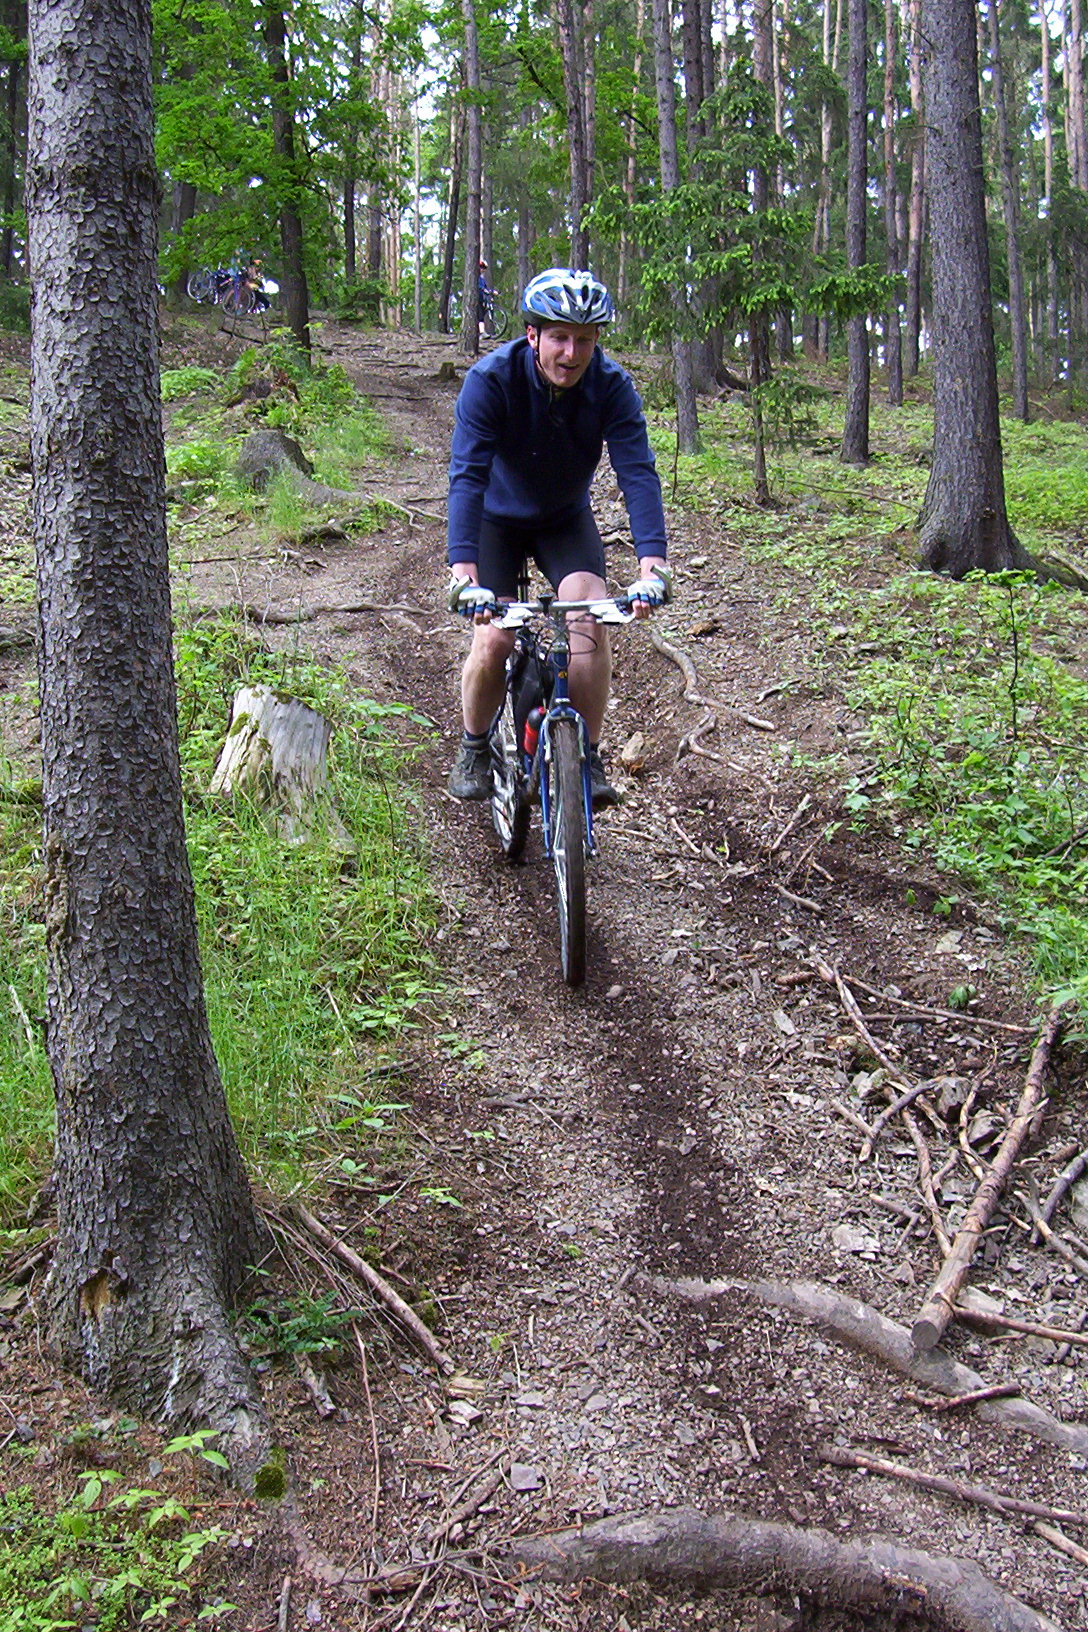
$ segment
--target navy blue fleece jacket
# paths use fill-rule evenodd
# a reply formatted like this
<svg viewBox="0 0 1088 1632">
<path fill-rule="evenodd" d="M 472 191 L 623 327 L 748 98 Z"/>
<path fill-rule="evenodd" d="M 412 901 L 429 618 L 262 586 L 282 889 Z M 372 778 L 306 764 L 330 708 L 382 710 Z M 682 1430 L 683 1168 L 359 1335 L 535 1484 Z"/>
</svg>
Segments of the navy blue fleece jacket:
<svg viewBox="0 0 1088 1632">
<path fill-rule="evenodd" d="M 623 494 L 638 556 L 666 557 L 666 535 L 660 484 L 649 445 L 641 402 L 629 374 L 598 348 L 577 386 L 558 392 L 541 376 L 526 338 L 519 338 L 496 349 L 469 370 L 457 401 L 450 467 L 448 556 L 451 565 L 477 561 L 481 517 L 515 525 L 558 524 L 582 511 L 589 504 L 589 487 L 606 443 Z"/>
</svg>

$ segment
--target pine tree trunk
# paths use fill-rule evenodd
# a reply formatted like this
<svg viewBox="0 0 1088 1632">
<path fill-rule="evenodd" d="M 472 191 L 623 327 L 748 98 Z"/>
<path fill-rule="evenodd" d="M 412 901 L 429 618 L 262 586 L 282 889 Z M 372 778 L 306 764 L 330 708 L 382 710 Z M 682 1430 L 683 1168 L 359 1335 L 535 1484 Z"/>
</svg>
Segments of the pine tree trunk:
<svg viewBox="0 0 1088 1632">
<path fill-rule="evenodd" d="M 1051 103 L 1052 95 L 1051 60 L 1052 44 L 1049 29 L 1049 15 L 1045 2 L 1041 4 L 1041 118 L 1043 131 L 1045 214 L 1047 295 L 1046 322 L 1048 374 L 1051 384 L 1056 384 L 1061 377 L 1062 363 L 1060 348 L 1058 263 L 1057 258 L 1054 219 L 1054 141 Z"/>
<path fill-rule="evenodd" d="M 461 351 L 467 356 L 479 355 L 480 323 L 478 277 L 479 268 L 482 162 L 480 90 L 481 82 L 478 36 L 474 0 L 460 0 L 464 31 L 464 60 L 466 89 L 468 93 L 466 113 L 467 151 L 466 159 L 467 185 L 464 242 L 464 267 L 462 301 Z"/>
<path fill-rule="evenodd" d="M 659 126 L 660 171 L 662 186 L 667 193 L 679 185 L 679 164 L 677 136 L 670 0 L 653 0 L 653 21 L 655 56 L 655 73 Z M 672 340 L 676 400 L 678 451 L 685 454 L 698 453 L 701 447 L 692 358 L 691 342 L 678 333 Z M 682 312 L 686 303 L 677 290 L 677 309 Z"/>
<path fill-rule="evenodd" d="M 1027 335 L 1027 320 L 1020 238 L 1019 177 L 1011 135 L 1005 84 L 997 0 L 988 1 L 992 81 L 999 142 L 1003 206 L 1007 252 L 1009 288 L 1009 312 L 1013 373 L 1013 412 L 1025 424 L 1029 419 Z"/>
<path fill-rule="evenodd" d="M 898 231 L 898 189 L 896 179 L 896 121 L 895 70 L 897 59 L 897 37 L 895 0 L 884 0 L 884 87 L 883 110 L 884 140 L 884 212 L 887 247 L 886 267 L 889 274 L 898 281 L 900 270 L 900 255 Z M 901 406 L 903 402 L 902 350 L 898 291 L 893 290 L 885 317 L 885 360 L 888 402 L 893 406 Z"/>
<path fill-rule="evenodd" d="M 462 179 L 464 134 L 464 108 L 459 104 L 451 110 L 450 142 L 451 150 L 449 193 L 443 261 L 443 275 L 439 303 L 439 323 L 443 332 L 449 333 L 451 329 L 449 314 L 452 289 Z"/>
<path fill-rule="evenodd" d="M 584 59 L 574 0 L 557 0 L 556 17 L 559 31 L 567 112 L 567 132 L 570 171 L 571 265 L 575 267 L 587 267 L 589 258 L 588 236 L 583 219 L 587 202 L 587 152 L 585 122 Z"/>
<path fill-rule="evenodd" d="M 922 259 L 926 201 L 925 158 L 926 149 L 921 67 L 922 49 L 920 30 L 921 0 L 910 0 L 910 35 L 909 80 L 913 132 L 911 140 L 911 178 L 908 211 L 907 258 L 904 336 L 904 374 L 913 379 L 919 370 L 922 303 Z"/>
<path fill-rule="evenodd" d="M 972 570 L 994 571 L 1028 565 L 1008 521 L 1005 502 L 991 301 L 974 0 L 923 0 L 922 13 L 933 285 L 934 445 L 930 476 L 919 525 L 922 564 L 959 578 Z"/>
<path fill-rule="evenodd" d="M 156 299 L 159 190 L 151 118 L 151 0 L 31 0 L 29 227 L 35 293 L 31 425 L 41 638 L 39 656 L 43 772 L 48 1041 L 57 1105 L 55 1174 L 58 1226 L 49 1297 L 52 1339 L 66 1363 L 127 1408 L 160 1420 L 190 1419 L 222 1430 L 240 1473 L 253 1474 L 268 1442 L 263 1410 L 230 1326 L 229 1305 L 266 1247 L 232 1131 L 208 1031 L 183 823 L 171 641 Z"/>
<path fill-rule="evenodd" d="M 848 131 L 846 233 L 847 266 L 852 269 L 862 268 L 866 259 L 867 171 L 867 136 L 868 106 L 866 81 L 868 53 L 866 0 L 848 0 Z M 843 463 L 865 465 L 869 458 L 870 352 L 867 317 L 860 315 L 848 319 L 848 375 L 846 415 L 840 457 Z"/>
<path fill-rule="evenodd" d="M 300 211 L 301 181 L 296 153 L 295 120 L 287 55 L 285 13 L 276 6 L 265 8 L 264 33 L 273 85 L 273 146 L 286 178 L 286 191 L 280 202 L 279 216 L 283 302 L 287 324 L 295 341 L 308 357 L 310 352 L 309 299 L 304 260 L 303 226 Z"/>
</svg>

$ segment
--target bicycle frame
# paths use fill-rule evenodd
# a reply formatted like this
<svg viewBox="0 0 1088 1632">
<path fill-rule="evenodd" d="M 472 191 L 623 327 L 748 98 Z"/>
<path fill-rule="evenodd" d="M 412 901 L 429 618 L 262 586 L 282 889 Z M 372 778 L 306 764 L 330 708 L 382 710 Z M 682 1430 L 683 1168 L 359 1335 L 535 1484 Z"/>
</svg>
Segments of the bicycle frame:
<svg viewBox="0 0 1088 1632">
<path fill-rule="evenodd" d="M 574 721 L 579 739 L 587 856 L 594 858 L 597 852 L 593 821 L 589 759 L 590 744 L 587 724 L 569 698 L 570 635 L 566 615 L 581 612 L 600 623 L 621 624 L 633 621 L 634 616 L 621 600 L 561 602 L 551 593 L 542 593 L 537 601 L 506 602 L 503 616 L 498 622 L 499 628 L 525 628 L 534 616 L 544 617 L 551 632 L 544 655 L 552 680 L 550 695 L 544 699 L 545 712 L 533 756 L 526 755 L 522 743 L 517 744 L 531 796 L 539 790 L 545 855 L 550 861 L 553 856 L 553 827 L 548 778 L 542 773 L 545 762 L 551 758 L 551 735 L 559 720 Z M 540 634 L 533 636 L 539 653 L 543 644 Z"/>
</svg>

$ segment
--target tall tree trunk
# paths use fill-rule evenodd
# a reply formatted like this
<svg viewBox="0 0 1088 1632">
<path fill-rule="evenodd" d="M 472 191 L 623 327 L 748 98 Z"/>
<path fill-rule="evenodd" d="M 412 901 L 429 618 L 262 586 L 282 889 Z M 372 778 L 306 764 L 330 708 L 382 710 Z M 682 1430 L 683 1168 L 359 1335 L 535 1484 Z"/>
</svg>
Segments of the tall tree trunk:
<svg viewBox="0 0 1088 1632">
<path fill-rule="evenodd" d="M 765 432 L 759 388 L 771 379 L 770 338 L 768 320 L 764 311 L 758 309 L 749 319 L 749 373 L 752 390 L 751 398 L 753 422 L 753 479 L 756 503 L 765 507 L 770 505 L 771 499 L 766 459 Z M 752 12 L 753 76 L 767 91 L 773 93 L 772 0 L 754 0 Z M 768 209 L 771 193 L 770 178 L 765 167 L 757 163 L 752 174 L 752 196 L 753 212 L 757 217 Z M 760 245 L 754 244 L 753 259 L 761 255 Z"/>
<path fill-rule="evenodd" d="M 574 0 L 557 0 L 556 9 L 564 76 L 571 189 L 570 203 L 571 225 L 571 265 L 580 268 L 588 266 L 589 254 L 588 233 L 584 223 L 585 209 L 589 201 L 587 186 L 587 147 L 585 121 L 584 53 Z"/>
<path fill-rule="evenodd" d="M 641 83 L 645 18 L 645 0 L 637 0 L 635 35 L 635 55 L 632 78 L 632 99 L 630 111 L 626 119 L 627 150 L 624 177 L 624 193 L 629 211 L 633 210 L 636 194 L 637 161 L 636 114 L 638 89 Z M 617 281 L 617 305 L 622 317 L 627 297 L 627 271 L 630 248 L 627 234 L 625 230 L 620 233 Z"/>
<path fill-rule="evenodd" d="M 884 153 L 884 210 L 887 251 L 886 268 L 897 284 L 901 268 L 898 229 L 898 190 L 896 178 L 896 121 L 895 70 L 897 58 L 897 37 L 895 0 L 884 0 L 884 95 L 883 99 Z M 897 287 L 892 289 L 885 321 L 885 357 L 888 401 L 893 407 L 903 404 L 903 383 L 899 296 Z"/>
<path fill-rule="evenodd" d="M 481 80 L 478 35 L 474 0 L 460 0 L 464 32 L 464 62 L 467 97 L 466 120 L 467 142 L 467 185 L 464 242 L 464 268 L 462 302 L 461 350 L 466 355 L 475 356 L 479 354 L 480 320 L 478 278 L 479 269 L 482 163 L 480 88 Z"/>
<path fill-rule="evenodd" d="M 443 332 L 449 333 L 451 328 L 449 314 L 452 289 L 462 180 L 465 120 L 463 103 L 458 101 L 451 108 L 450 133 L 451 156 L 448 207 L 443 262 L 443 275 L 439 303 L 439 323 Z"/>
<path fill-rule="evenodd" d="M 673 53 L 670 0 L 653 0 L 653 21 L 655 56 L 655 74 L 659 127 L 660 173 L 663 190 L 668 193 L 678 187 L 680 176 L 677 138 Z M 698 453 L 701 447 L 693 367 L 691 342 L 678 333 L 672 341 L 676 403 L 678 451 L 685 454 Z M 678 312 L 684 312 L 687 303 L 678 289 L 675 293 Z"/>
<path fill-rule="evenodd" d="M 846 247 L 848 268 L 859 270 L 866 262 L 867 169 L 867 131 L 868 109 L 866 81 L 868 52 L 866 0 L 848 0 L 848 129 Z M 869 460 L 870 353 L 867 317 L 860 315 L 848 319 L 848 375 L 846 417 L 840 455 L 842 462 L 863 465 Z"/>
<path fill-rule="evenodd" d="M 825 97 L 821 104 L 820 172 L 818 193 L 812 243 L 814 254 L 823 256 L 829 250 L 831 238 L 831 160 L 833 129 L 833 110 L 830 102 Z M 824 0 L 822 16 L 822 52 L 824 64 L 837 74 L 841 39 L 843 0 Z M 816 320 L 814 349 L 817 356 L 826 362 L 829 353 L 830 335 L 830 317 L 823 316 Z M 835 23 L 832 30 L 832 8 L 834 4 Z"/>
<path fill-rule="evenodd" d="M 1020 180 L 1010 129 L 1001 44 L 997 0 L 989 0 L 988 8 L 993 94 L 997 121 L 1009 282 L 1009 312 L 1013 374 L 1013 407 L 1015 415 L 1025 423 L 1029 420 L 1027 330 L 1023 268 L 1021 251 L 1019 198 Z"/>
<path fill-rule="evenodd" d="M 349 286 L 355 284 L 357 277 L 356 191 L 358 178 L 358 134 L 353 124 L 345 139 L 343 194 L 344 268 L 345 283 Z M 351 50 L 351 83 L 353 88 L 359 84 L 362 66 L 362 5 L 357 3 L 352 21 Z"/>
<path fill-rule="evenodd" d="M 1058 383 L 1061 373 L 1057 255 L 1054 222 L 1054 139 L 1053 132 L 1051 58 L 1052 45 L 1049 27 L 1049 15 L 1046 3 L 1041 1 L 1041 113 L 1044 153 L 1044 182 L 1046 229 L 1046 275 L 1047 281 L 1046 310 L 1047 360 L 1049 378 L 1052 384 Z"/>
<path fill-rule="evenodd" d="M 43 769 L 48 1045 L 57 1103 L 55 1176 L 58 1225 L 49 1293 L 52 1338 L 62 1357 L 97 1389 L 149 1418 L 194 1420 L 221 1430 L 240 1471 L 253 1474 L 268 1444 L 265 1415 L 230 1326 L 229 1306 L 266 1245 L 233 1135 L 207 1026 L 183 820 L 173 672 L 158 365 L 157 238 L 159 187 L 153 140 L 150 0 L 31 0 L 29 219 L 34 302 L 31 426 L 40 628 L 39 666 Z"/>
<path fill-rule="evenodd" d="M 974 569 L 994 571 L 1027 565 L 1027 559 L 1008 522 L 1005 501 L 992 316 L 974 0 L 923 0 L 922 12 L 933 289 L 934 445 L 929 481 L 919 524 L 922 564 L 957 578 Z"/>
<path fill-rule="evenodd" d="M 419 113 L 418 87 L 413 104 L 413 192 L 414 216 L 413 247 L 414 331 L 421 334 L 423 323 L 422 253 L 423 249 L 422 209 L 421 136 Z"/>
<path fill-rule="evenodd" d="M 1085 123 L 1085 115 L 1083 14 L 1081 0 L 1069 0 L 1065 48 L 1066 122 L 1070 180 L 1073 188 L 1082 193 L 1088 191 L 1088 134 Z M 1088 331 L 1088 257 L 1078 234 L 1074 234 L 1071 249 L 1069 360 L 1070 379 L 1084 377 L 1085 363 L 1083 353 Z"/>
<path fill-rule="evenodd" d="M 285 14 L 281 8 L 265 7 L 264 33 L 273 85 L 273 147 L 282 168 L 283 188 L 279 212 L 283 304 L 288 327 L 295 341 L 308 357 L 310 353 L 309 298 L 304 262 L 303 226 L 300 212 L 302 186 L 297 154 L 294 108 L 287 54 Z"/>
<path fill-rule="evenodd" d="M 174 184 L 172 193 L 170 226 L 172 235 L 177 239 L 182 232 L 187 222 L 193 218 L 196 212 L 197 190 L 194 184 L 190 182 L 179 181 Z M 172 287 L 172 300 L 179 305 L 186 292 L 189 267 L 183 264 Z M 14 206 L 6 204 L 5 207 L 10 210 Z M 5 270 L 11 269 L 5 263 Z"/>
<path fill-rule="evenodd" d="M 911 157 L 911 177 L 908 211 L 907 254 L 904 337 L 904 372 L 908 378 L 914 378 L 919 370 L 922 305 L 922 262 L 926 199 L 925 168 L 926 143 L 922 79 L 921 0 L 910 0 L 910 20 L 909 86 L 912 118 Z"/>
</svg>

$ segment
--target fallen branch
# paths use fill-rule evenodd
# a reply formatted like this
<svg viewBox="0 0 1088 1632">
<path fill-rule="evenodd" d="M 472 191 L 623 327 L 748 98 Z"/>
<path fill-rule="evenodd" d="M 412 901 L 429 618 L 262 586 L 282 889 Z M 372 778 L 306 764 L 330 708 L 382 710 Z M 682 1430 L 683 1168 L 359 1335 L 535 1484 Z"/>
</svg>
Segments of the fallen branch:
<svg viewBox="0 0 1088 1632">
<path fill-rule="evenodd" d="M 1088 1550 L 1065 1535 L 1059 1528 L 1043 1522 L 1038 1521 L 1032 1525 L 1032 1530 L 1058 1550 L 1077 1561 L 1083 1567 L 1088 1566 Z"/>
<path fill-rule="evenodd" d="M 928 1147 L 920 1128 L 908 1109 L 903 1108 L 900 1113 L 916 1150 L 919 1172 L 919 1190 L 926 1207 L 943 1261 L 947 1259 L 952 1246 L 945 1228 L 934 1185 Z"/>
<path fill-rule="evenodd" d="M 647 1283 L 657 1289 L 700 1305 L 724 1296 L 734 1300 L 739 1292 L 775 1308 L 780 1308 L 834 1332 L 839 1338 L 928 1389 L 949 1397 L 986 1387 L 983 1376 L 937 1349 L 923 1355 L 914 1350 L 908 1329 L 864 1303 L 815 1282 L 779 1282 L 722 1278 L 711 1282 L 689 1279 L 675 1281 L 647 1276 Z M 1044 1409 L 1023 1398 L 982 1401 L 977 1408 L 977 1416 L 1000 1426 L 1018 1429 L 1044 1441 L 1080 1455 L 1088 1455 L 1088 1426 L 1062 1422 Z"/>
<path fill-rule="evenodd" d="M 731 1587 L 766 1591 L 769 1580 L 822 1606 L 881 1614 L 897 1620 L 906 1609 L 922 1623 L 949 1632 L 1055 1632 L 1055 1623 L 997 1587 L 973 1561 L 928 1554 L 875 1538 L 859 1542 L 840 1542 L 823 1532 L 741 1517 L 711 1517 L 688 1508 L 664 1514 L 616 1516 L 577 1529 L 517 1541 L 508 1554 L 512 1561 L 551 1580 L 570 1581 L 585 1578 L 623 1582 L 648 1578 L 704 1587 Z"/>
<path fill-rule="evenodd" d="M 934 1017 L 985 1028 L 1004 1031 L 1026 1036 L 1031 1034 L 1031 1028 L 990 1019 L 961 1011 L 953 1011 L 938 1007 L 922 1005 L 905 999 L 894 997 L 850 974 L 845 974 L 842 978 L 851 986 L 881 1001 L 923 1017 Z"/>
<path fill-rule="evenodd" d="M 440 1346 L 432 1334 L 415 1312 L 376 1270 L 342 1241 L 298 1201 L 290 1204 L 290 1211 L 305 1228 L 375 1293 L 444 1374 L 451 1375 L 456 1370 L 455 1362 Z"/>
<path fill-rule="evenodd" d="M 868 1028 L 855 999 L 837 970 L 832 967 L 818 954 L 814 954 L 812 959 L 813 965 L 821 979 L 836 988 L 841 1004 L 863 1043 L 894 1080 L 896 1086 L 908 1087 L 902 1080 L 899 1069 L 873 1037 Z"/>
<path fill-rule="evenodd" d="M 1073 1331 L 1041 1323 L 1024 1320 L 967 1306 L 956 1304 L 951 1311 L 955 1317 L 967 1323 L 977 1325 L 986 1330 L 1038 1337 L 1077 1347 L 1088 1348 L 1088 1333 L 1081 1331 Z"/>
<path fill-rule="evenodd" d="M 853 1468 L 893 1478 L 1004 1514 L 1019 1514 L 1088 1528 L 1088 1515 L 1065 1509 L 1057 1509 L 942 1475 L 931 1474 L 904 1465 L 824 1442 L 817 1450 L 822 1461 L 844 1468 Z"/>
<path fill-rule="evenodd" d="M 260 624 L 269 625 L 290 625 L 314 620 L 319 617 L 329 615 L 370 613 L 422 617 L 427 615 L 425 609 L 409 604 L 384 604 L 365 600 L 351 603 L 319 604 L 287 610 L 281 610 L 270 607 L 261 608 L 249 603 L 238 603 L 238 609 L 247 620 Z"/>
<path fill-rule="evenodd" d="M 966 1406 L 980 1403 L 986 1400 L 1017 1397 L 1022 1393 L 1018 1384 L 999 1384 L 973 1390 L 950 1398 L 933 1399 L 906 1390 L 903 1397 L 918 1405 L 935 1412 L 945 1412 Z"/>
<path fill-rule="evenodd" d="M 1069 1162 L 1058 1177 L 1040 1210 L 1043 1221 L 1049 1224 L 1066 1194 L 1088 1169 L 1088 1151 L 1083 1151 Z"/>
<path fill-rule="evenodd" d="M 757 730 L 772 731 L 776 729 L 775 724 L 729 705 L 711 703 L 698 692 L 698 679 L 694 664 L 688 655 L 652 628 L 649 637 L 654 648 L 679 668 L 685 681 L 684 700 L 705 709 L 712 717 L 719 708 L 723 713 Z M 713 727 L 704 723 L 699 729 L 700 735 Z"/>
<path fill-rule="evenodd" d="M 867 1161 L 871 1155 L 873 1147 L 883 1130 L 894 1117 L 909 1107 L 916 1099 L 932 1088 L 933 1079 L 926 1079 L 908 1089 L 900 1095 L 876 1117 L 871 1127 L 868 1140 L 859 1153 L 859 1161 Z"/>
<path fill-rule="evenodd" d="M 987 1226 L 1021 1147 L 1045 1098 L 1044 1079 L 1052 1050 L 1063 1023 L 1065 1005 L 1056 1004 L 1048 1016 L 1035 1047 L 1019 1105 L 991 1165 L 970 1206 L 942 1268 L 935 1279 L 911 1331 L 916 1348 L 926 1351 L 938 1344 L 956 1308 L 956 1300 L 965 1280 L 983 1231 Z"/>
</svg>

